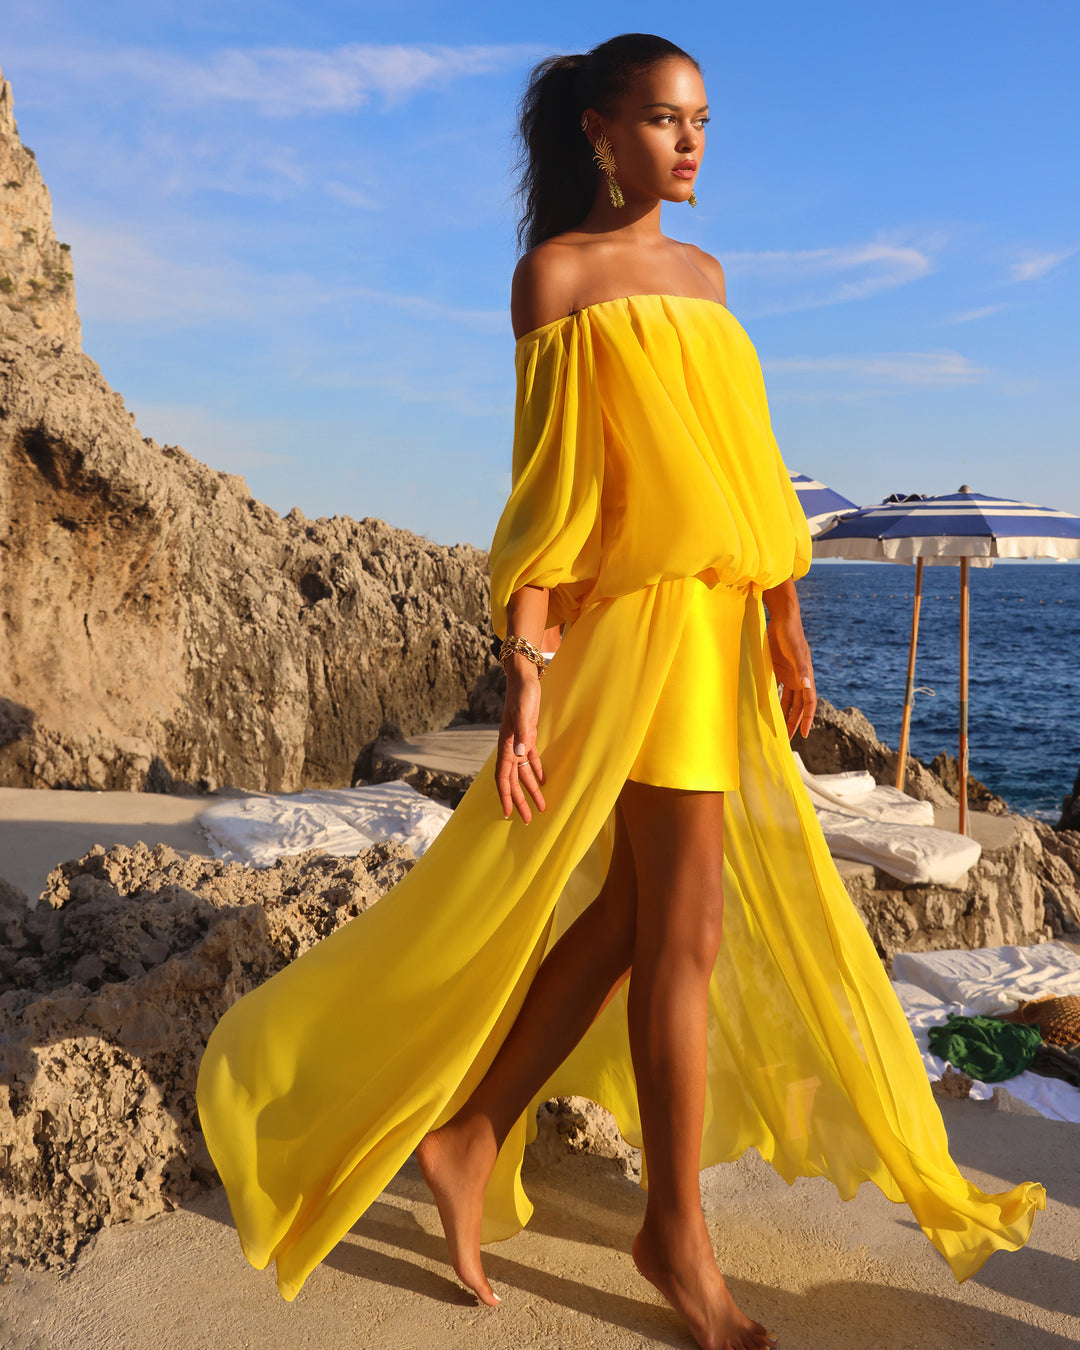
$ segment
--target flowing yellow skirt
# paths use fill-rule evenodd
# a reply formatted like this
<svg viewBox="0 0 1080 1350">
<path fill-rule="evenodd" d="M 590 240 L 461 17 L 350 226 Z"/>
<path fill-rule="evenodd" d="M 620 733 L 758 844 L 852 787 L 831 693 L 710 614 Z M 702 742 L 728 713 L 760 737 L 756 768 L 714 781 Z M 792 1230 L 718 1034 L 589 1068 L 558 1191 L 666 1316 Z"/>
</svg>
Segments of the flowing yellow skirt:
<svg viewBox="0 0 1080 1350">
<path fill-rule="evenodd" d="M 737 607 L 739 641 L 724 674 L 734 688 L 736 775 L 725 804 L 725 933 L 710 992 L 707 1095 L 701 1166 L 737 1158 L 753 1145 L 785 1179 L 824 1174 L 845 1200 L 870 1179 L 892 1200 L 903 1201 L 961 1281 L 995 1250 L 1023 1245 L 1046 1192 L 1031 1181 L 999 1195 L 985 1195 L 957 1171 L 918 1050 L 874 947 L 838 875 L 796 770 L 777 701 L 760 600 L 687 577 L 593 604 L 570 626 L 543 682 L 538 744 L 546 772 L 546 812 L 505 821 L 494 786 L 494 752 L 427 853 L 386 897 L 232 1007 L 213 1032 L 200 1069 L 197 1100 L 206 1141 L 225 1185 L 244 1252 L 256 1268 L 276 1261 L 279 1288 L 287 1300 L 382 1191 L 427 1131 L 450 1118 L 482 1077 L 507 1032 L 546 951 L 600 890 L 613 850 L 615 800 L 634 765 L 680 778 L 715 772 L 728 750 L 711 739 L 726 725 L 692 659 L 702 640 L 694 615 Z M 583 1095 L 611 1109 L 626 1140 L 641 1145 L 640 1124 L 627 1034 L 625 984 L 519 1120 L 501 1150 L 485 1201 L 483 1241 L 510 1237 L 533 1212 L 519 1177 L 524 1146 L 535 1133 L 535 1107 L 551 1095 Z M 693 751 L 683 773 L 664 756 L 678 745 Z M 720 654 L 730 650 L 731 624 L 720 636 Z"/>
</svg>

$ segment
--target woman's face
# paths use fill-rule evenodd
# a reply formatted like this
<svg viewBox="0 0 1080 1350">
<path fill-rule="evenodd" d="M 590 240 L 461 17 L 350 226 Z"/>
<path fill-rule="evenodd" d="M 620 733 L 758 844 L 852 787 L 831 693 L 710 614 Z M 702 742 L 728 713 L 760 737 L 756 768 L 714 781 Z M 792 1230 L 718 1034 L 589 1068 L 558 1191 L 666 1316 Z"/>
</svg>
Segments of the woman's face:
<svg viewBox="0 0 1080 1350">
<path fill-rule="evenodd" d="M 614 115 L 602 116 L 588 109 L 590 139 L 603 128 L 612 144 L 616 166 L 615 177 L 628 201 L 642 196 L 684 203 L 690 195 L 703 155 L 708 108 L 702 76 L 690 61 L 675 56 L 640 74 L 618 104 Z"/>
</svg>

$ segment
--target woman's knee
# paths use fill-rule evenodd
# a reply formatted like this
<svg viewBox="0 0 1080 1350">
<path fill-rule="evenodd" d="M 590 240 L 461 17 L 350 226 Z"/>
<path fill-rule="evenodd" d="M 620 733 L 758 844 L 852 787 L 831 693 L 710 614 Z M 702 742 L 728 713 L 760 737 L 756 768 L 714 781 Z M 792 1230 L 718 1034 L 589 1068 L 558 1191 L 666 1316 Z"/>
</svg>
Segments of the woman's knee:
<svg viewBox="0 0 1080 1350">
<path fill-rule="evenodd" d="M 711 969 L 722 943 L 724 908 L 722 878 L 707 868 L 697 874 L 674 877 L 654 896 L 654 903 L 639 907 L 638 945 L 647 944 L 661 960 L 685 963 L 689 969 Z"/>
</svg>

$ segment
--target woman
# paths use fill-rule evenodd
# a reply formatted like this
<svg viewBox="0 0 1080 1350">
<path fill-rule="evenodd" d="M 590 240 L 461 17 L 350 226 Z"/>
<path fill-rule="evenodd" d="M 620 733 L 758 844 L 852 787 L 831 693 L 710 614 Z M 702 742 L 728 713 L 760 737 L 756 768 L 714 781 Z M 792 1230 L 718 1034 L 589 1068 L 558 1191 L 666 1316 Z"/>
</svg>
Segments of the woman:
<svg viewBox="0 0 1080 1350">
<path fill-rule="evenodd" d="M 480 1244 L 518 1232 L 532 1212 L 519 1180 L 522 1152 L 546 1096 L 581 1093 L 613 1110 L 625 1138 L 642 1145 L 649 1194 L 633 1260 L 684 1318 L 703 1350 L 761 1350 L 772 1338 L 732 1302 L 714 1257 L 699 1198 L 698 1168 L 757 1148 L 784 1177 L 825 1174 L 848 1199 L 865 1178 L 905 1202 L 961 1280 L 995 1249 L 1021 1246 L 1045 1194 L 1034 1182 L 988 1197 L 958 1174 L 915 1044 L 876 953 L 832 863 L 787 743 L 813 721 L 816 694 L 793 583 L 809 566 L 809 533 L 771 433 L 760 369 L 749 339 L 725 307 L 723 270 L 708 254 L 660 234 L 660 202 L 693 202 L 708 113 L 699 67 L 685 52 L 659 37 L 631 34 L 536 67 L 524 103 L 526 245 L 511 292 L 518 388 L 511 493 L 491 546 L 492 617 L 508 679 L 499 745 L 432 847 L 389 895 L 230 1009 L 210 1040 L 198 1082 L 201 1120 L 250 1261 L 277 1264 L 279 1288 L 289 1298 L 414 1151 L 442 1218 L 455 1271 L 484 1303 L 498 1302 L 481 1268 Z M 562 626 L 562 644 L 546 673 L 539 648 Z"/>
</svg>

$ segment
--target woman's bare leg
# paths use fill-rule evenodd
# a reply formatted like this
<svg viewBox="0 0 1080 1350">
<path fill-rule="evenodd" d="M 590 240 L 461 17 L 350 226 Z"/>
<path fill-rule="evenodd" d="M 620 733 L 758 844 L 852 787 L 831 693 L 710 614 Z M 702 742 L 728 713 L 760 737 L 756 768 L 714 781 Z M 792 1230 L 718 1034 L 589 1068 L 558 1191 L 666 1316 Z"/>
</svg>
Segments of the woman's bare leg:
<svg viewBox="0 0 1080 1350">
<path fill-rule="evenodd" d="M 513 1125 L 547 1079 L 579 1041 L 608 998 L 627 976 L 634 947 L 636 895 L 634 860 L 621 810 L 617 805 L 614 850 L 604 885 L 596 899 L 558 940 L 540 966 L 514 1023 L 486 1074 L 463 1107 L 443 1126 L 425 1136 L 416 1151 L 419 1166 L 436 1200 L 456 1274 L 487 1304 L 497 1303 L 481 1264 L 480 1235 L 484 1192 L 499 1149 Z"/>
<path fill-rule="evenodd" d="M 637 872 L 637 921 L 628 1006 L 628 1019 L 648 1175 L 648 1199 L 644 1223 L 633 1244 L 633 1255 L 639 1269 L 681 1314 L 703 1350 L 762 1350 L 770 1344 L 765 1329 L 738 1310 L 717 1267 L 700 1200 L 699 1175 L 705 1098 L 708 990 L 722 936 L 723 793 L 668 789 L 630 781 L 621 795 Z"/>
</svg>

